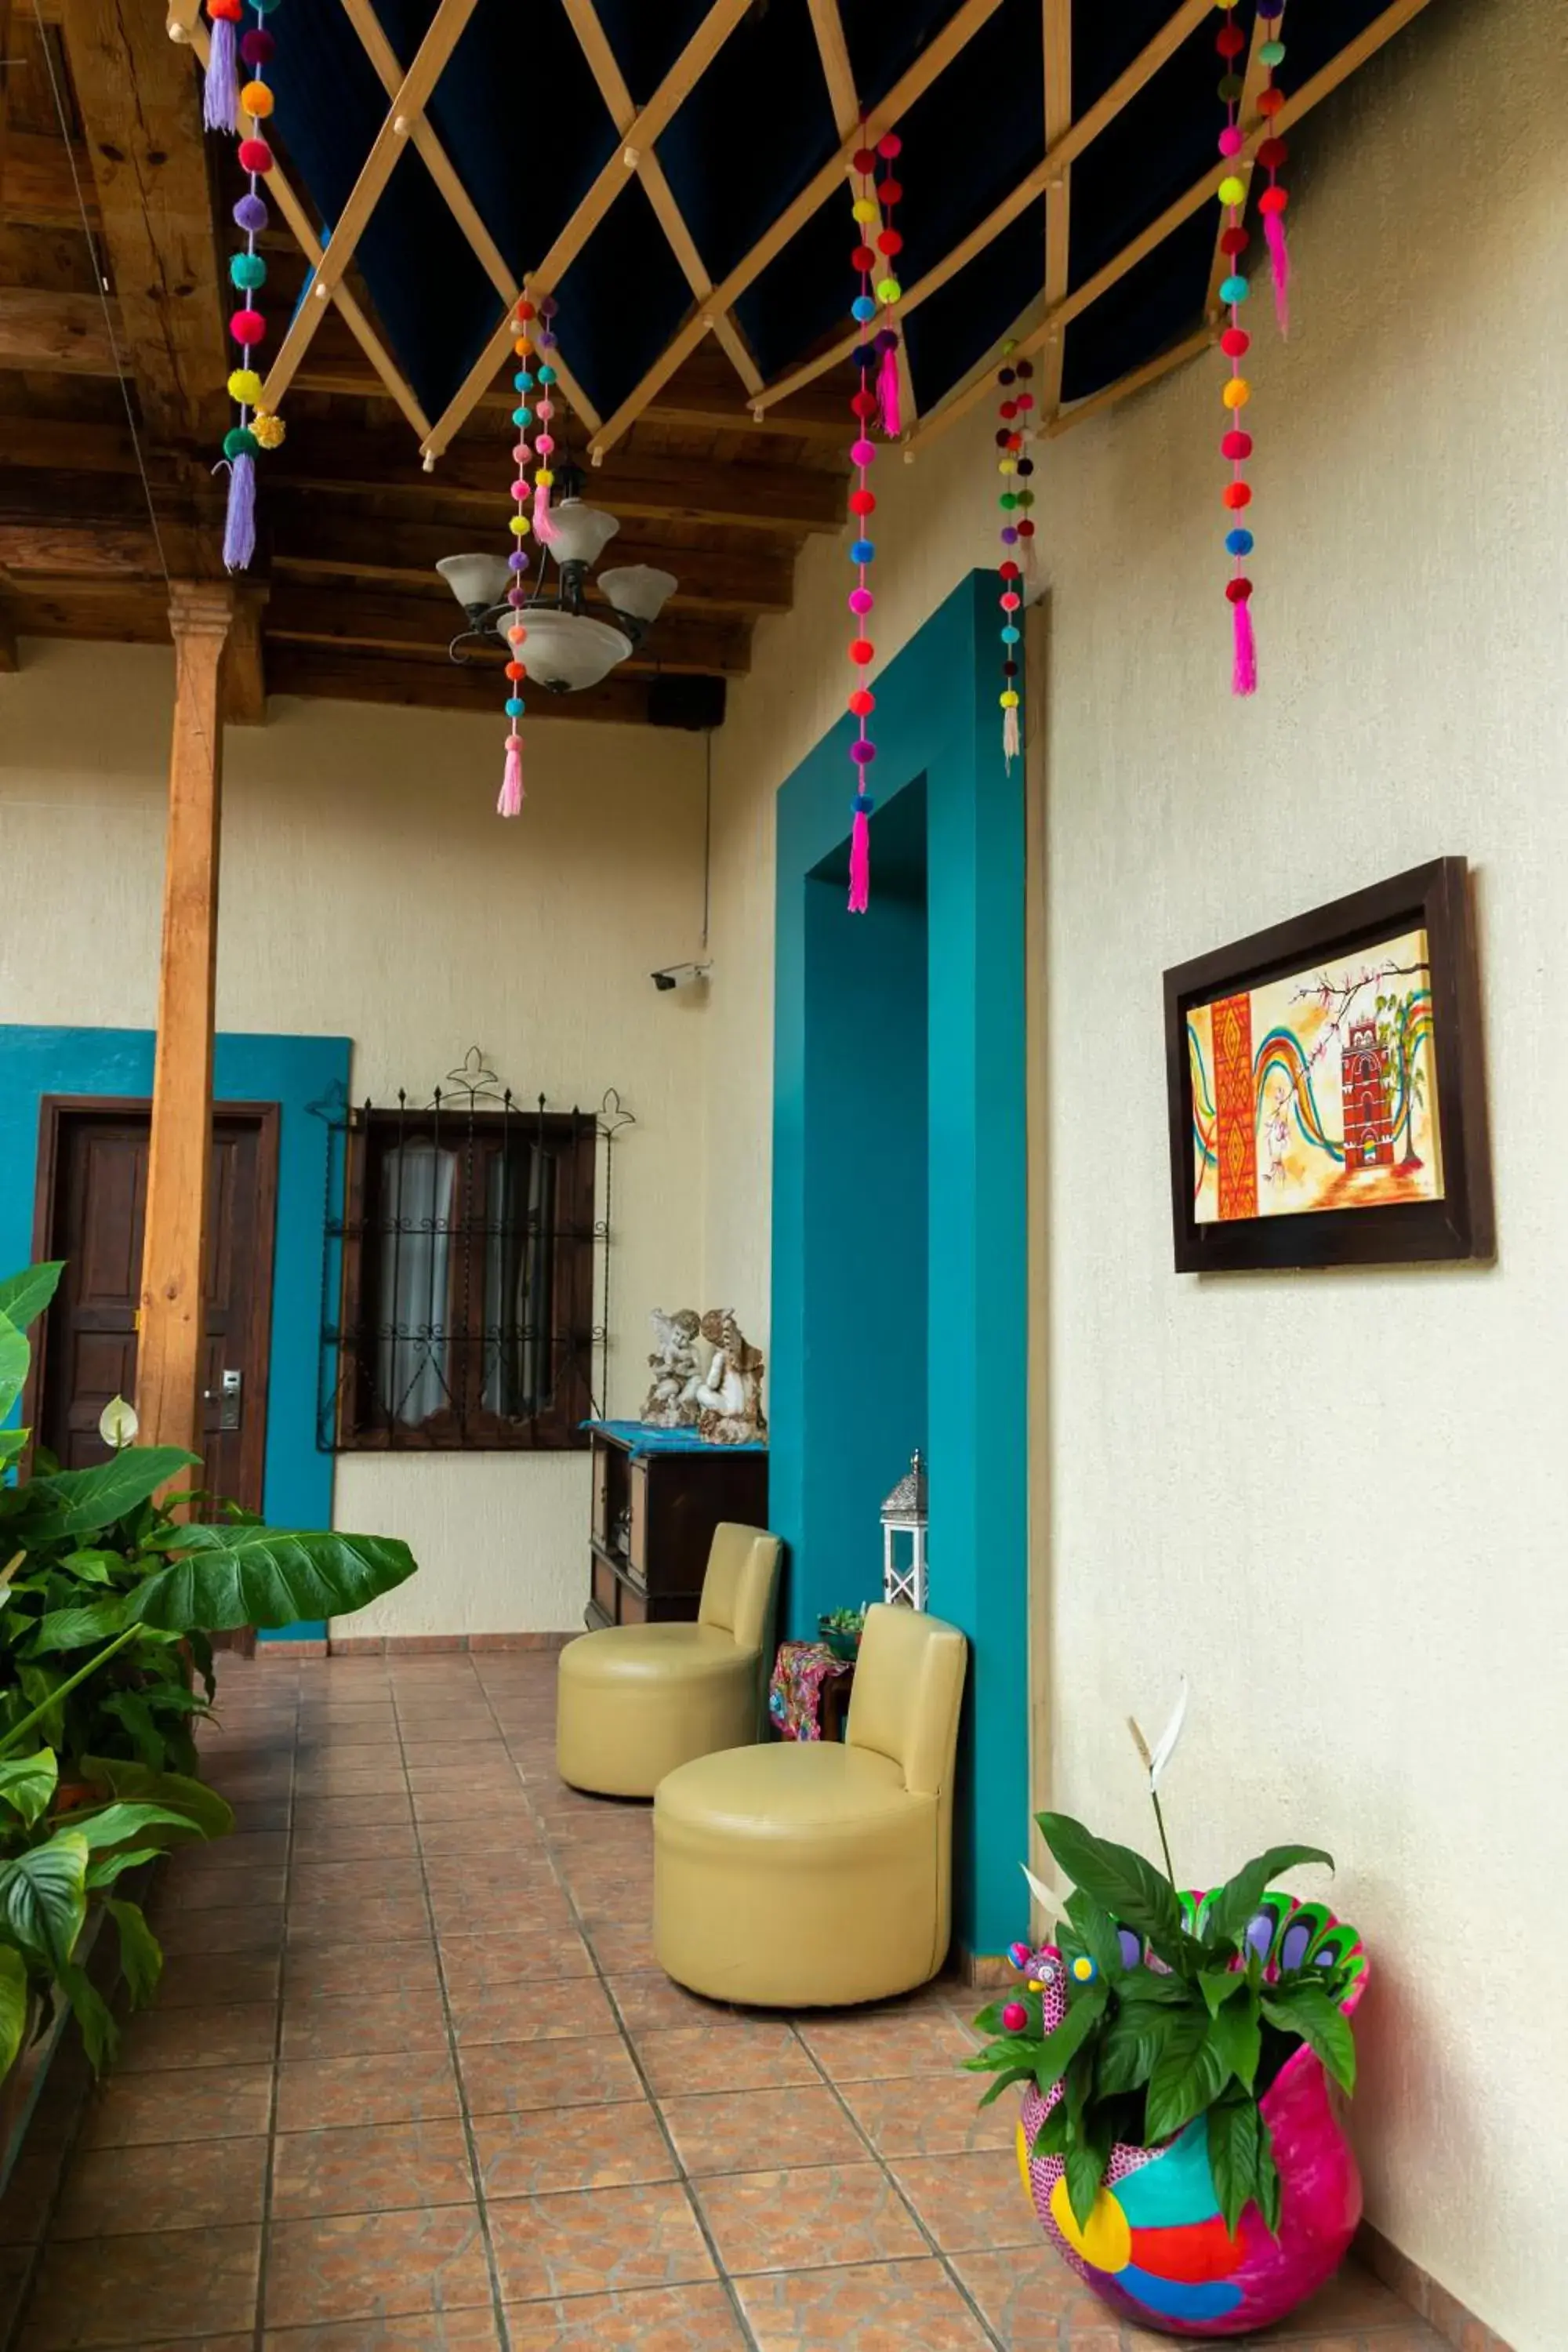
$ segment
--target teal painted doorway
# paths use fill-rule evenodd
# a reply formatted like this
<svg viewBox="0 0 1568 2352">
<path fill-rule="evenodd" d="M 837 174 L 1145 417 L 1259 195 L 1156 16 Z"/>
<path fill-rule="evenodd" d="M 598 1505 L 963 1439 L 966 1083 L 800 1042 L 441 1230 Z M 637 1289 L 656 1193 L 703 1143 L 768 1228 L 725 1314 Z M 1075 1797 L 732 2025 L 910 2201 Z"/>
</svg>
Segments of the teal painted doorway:
<svg viewBox="0 0 1568 2352">
<path fill-rule="evenodd" d="M 1001 759 L 994 580 L 975 573 L 958 587 L 878 679 L 870 913 L 851 918 L 845 908 L 853 721 L 843 719 L 789 778 L 777 797 L 771 1512 L 790 1548 L 789 1631 L 809 1634 L 822 1611 L 876 1596 L 881 1586 L 879 1504 L 920 1444 L 931 1469 L 931 1609 L 962 1628 L 972 1645 L 955 1837 L 955 1933 L 971 1953 L 1001 1953 L 1020 1928 L 1028 1812 L 1026 1155 L 1026 1151 L 1024 773 Z"/>
</svg>

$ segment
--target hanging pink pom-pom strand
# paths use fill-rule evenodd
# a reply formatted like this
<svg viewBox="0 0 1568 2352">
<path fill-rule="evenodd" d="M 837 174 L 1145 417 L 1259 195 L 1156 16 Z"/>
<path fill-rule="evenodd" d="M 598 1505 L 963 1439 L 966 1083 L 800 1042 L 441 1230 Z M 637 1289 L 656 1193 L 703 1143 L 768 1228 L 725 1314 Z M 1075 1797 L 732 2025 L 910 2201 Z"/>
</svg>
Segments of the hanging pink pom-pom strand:
<svg viewBox="0 0 1568 2352">
<path fill-rule="evenodd" d="M 879 364 L 877 388 L 882 429 L 888 439 L 898 439 L 902 432 L 900 381 L 896 346 L 883 349 Z"/>
<path fill-rule="evenodd" d="M 853 820 L 850 851 L 847 911 L 864 912 L 868 910 L 869 892 L 869 820 L 868 814 L 858 812 Z"/>
<path fill-rule="evenodd" d="M 1264 235 L 1269 256 L 1276 314 L 1281 335 L 1288 338 L 1289 331 L 1289 299 L 1290 265 L 1283 211 L 1265 209 L 1262 215 Z"/>
<path fill-rule="evenodd" d="M 515 817 L 521 814 L 524 796 L 521 763 L 522 739 L 514 732 L 507 738 L 503 781 L 497 804 L 498 814 L 503 817 Z"/>
<path fill-rule="evenodd" d="M 1256 645 L 1250 613 L 1250 582 L 1240 580 L 1231 582 L 1228 590 L 1233 610 L 1234 652 L 1232 691 L 1237 698 L 1249 697 L 1256 692 L 1258 685 Z"/>
</svg>

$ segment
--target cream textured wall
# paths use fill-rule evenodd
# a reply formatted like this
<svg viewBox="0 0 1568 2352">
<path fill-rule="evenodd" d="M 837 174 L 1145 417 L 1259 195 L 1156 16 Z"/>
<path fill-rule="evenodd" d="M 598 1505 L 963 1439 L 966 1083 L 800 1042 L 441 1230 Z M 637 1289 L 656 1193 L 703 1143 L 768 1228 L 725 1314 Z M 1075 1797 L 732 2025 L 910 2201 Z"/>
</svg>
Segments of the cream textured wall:
<svg viewBox="0 0 1568 2352">
<path fill-rule="evenodd" d="M 691 992 L 660 996 L 647 977 L 654 967 L 697 955 L 701 908 L 702 742 L 683 733 L 549 723 L 531 730 L 525 815 L 513 824 L 495 819 L 499 723 L 477 718 L 278 698 L 264 729 L 227 731 L 218 997 L 221 1028 L 351 1035 L 355 1097 L 390 1098 L 400 1085 L 422 1099 L 474 1043 L 517 1093 L 591 1107 L 614 1085 L 638 1119 L 616 1151 L 611 1408 L 634 1412 L 641 1400 L 647 1307 L 696 1294 L 700 1269 L 703 1005 Z M 146 649 L 29 643 L 23 670 L 0 682 L 0 803 L 9 913 L 0 930 L 0 1021 L 152 1025 L 154 1011 L 173 656 Z M 341 1456 L 335 1484 L 338 1524 L 407 1537 L 423 1565 L 418 1578 L 339 1630 L 450 1633 L 565 1628 L 580 1623 L 586 1586 L 587 1475 L 584 1455 Z"/>
<path fill-rule="evenodd" d="M 1047 1658 L 1037 1793 L 1130 1838 L 1150 1832 L 1122 1717 L 1161 1718 L 1180 1670 L 1193 1677 L 1193 1723 L 1167 1790 L 1179 1864 L 1198 1885 L 1280 1836 L 1323 1842 L 1340 1859 L 1334 1895 L 1375 1954 L 1356 2123 L 1373 2221 L 1521 2352 L 1560 2352 L 1567 2341 L 1568 2058 L 1554 1966 L 1568 1937 L 1563 1301 L 1568 1293 L 1568 1108 L 1549 1026 L 1568 997 L 1568 807 L 1562 753 L 1568 725 L 1568 446 L 1556 393 L 1568 374 L 1568 309 L 1559 296 L 1568 213 L 1558 133 L 1568 96 L 1568 22 L 1556 0 L 1442 1 L 1294 141 L 1296 331 L 1287 352 L 1261 319 L 1252 371 L 1261 695 L 1247 708 L 1228 698 L 1216 368 L 1202 364 L 1049 446 L 1036 479 L 1050 603 L 1045 792 L 1044 1118 L 1045 1250 L 1036 1267 L 1050 1492 L 1036 1496 L 1035 1585 Z M 1163 966 L 1434 855 L 1456 851 L 1477 867 L 1500 1251 L 1495 1268 L 1178 1280 L 1172 1269 L 1159 981 Z M 708 1290 L 759 1296 L 766 1289 L 766 1184 L 740 1184 L 724 1131 L 766 1132 L 773 790 L 839 710 L 844 679 L 843 551 L 819 547 L 802 567 L 796 614 L 768 632 L 721 742 L 712 1058 Z M 877 642 L 893 651 L 972 564 L 991 560 L 985 412 L 905 472 L 882 465 Z"/>
</svg>

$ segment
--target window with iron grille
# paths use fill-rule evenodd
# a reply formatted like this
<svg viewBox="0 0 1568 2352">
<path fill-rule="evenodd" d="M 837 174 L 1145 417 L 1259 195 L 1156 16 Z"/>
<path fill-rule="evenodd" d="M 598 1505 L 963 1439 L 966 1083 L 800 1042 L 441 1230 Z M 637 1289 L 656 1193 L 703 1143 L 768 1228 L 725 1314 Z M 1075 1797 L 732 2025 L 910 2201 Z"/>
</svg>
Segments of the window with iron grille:
<svg viewBox="0 0 1568 2352">
<path fill-rule="evenodd" d="M 440 1101 L 426 1109 L 363 1108 L 347 1120 L 347 1214 L 342 1229 L 342 1305 L 337 1331 L 336 1445 L 350 1449 L 551 1449 L 580 1445 L 593 1407 L 595 1252 L 604 1231 L 595 1222 L 595 1186 L 599 1125 L 594 1114 L 520 1111 L 505 1097 L 497 1109 Z"/>
</svg>

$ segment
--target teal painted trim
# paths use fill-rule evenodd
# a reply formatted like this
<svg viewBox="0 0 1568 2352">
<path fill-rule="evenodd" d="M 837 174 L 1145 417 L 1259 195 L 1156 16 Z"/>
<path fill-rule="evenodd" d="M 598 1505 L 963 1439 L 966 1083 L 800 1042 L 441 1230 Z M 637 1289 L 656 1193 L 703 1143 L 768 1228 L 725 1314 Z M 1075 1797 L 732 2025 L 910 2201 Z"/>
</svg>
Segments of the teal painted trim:
<svg viewBox="0 0 1568 2352">
<path fill-rule="evenodd" d="M 216 1040 L 215 1094 L 218 1100 L 277 1102 L 280 1106 L 279 1176 L 264 1485 L 264 1513 L 276 1525 L 310 1528 L 332 1523 L 332 1457 L 317 1450 L 314 1419 L 323 1234 L 328 1178 L 329 1128 L 310 1108 L 348 1086 L 351 1045 L 345 1038 L 224 1034 Z M 47 1095 L 151 1097 L 154 1040 L 152 1031 L 0 1025 L 0 1268 L 25 1266 L 31 1255 L 41 1098 Z M 322 1639 L 325 1623 L 309 1621 L 262 1640 Z"/>
<path fill-rule="evenodd" d="M 992 574 L 974 573 L 954 591 L 877 681 L 875 783 L 880 811 L 919 779 L 925 788 L 929 958 L 926 1119 L 910 1131 L 910 1105 L 881 1087 L 879 1036 L 850 996 L 840 1021 L 858 1040 L 878 1116 L 925 1155 L 929 1192 L 924 1280 L 928 1332 L 926 1409 L 931 1496 L 931 1608 L 963 1628 L 973 1646 L 954 1860 L 957 1933 L 972 1950 L 1000 1953 L 1021 1930 L 1019 1869 L 1028 1830 L 1027 1309 L 1024 777 L 1022 761 L 1008 774 L 1001 756 Z M 878 1386 L 877 1327 L 863 1316 L 852 1284 L 829 1300 L 813 1284 L 808 1261 L 817 1240 L 810 1209 L 829 1145 L 813 1120 L 811 876 L 846 843 L 853 783 L 847 716 L 789 778 L 778 794 L 770 1517 L 791 1547 L 790 1623 L 800 1632 L 845 1572 L 824 1537 L 812 1461 L 815 1415 L 851 1416 Z M 876 919 L 878 817 L 872 820 L 872 918 Z"/>
</svg>

